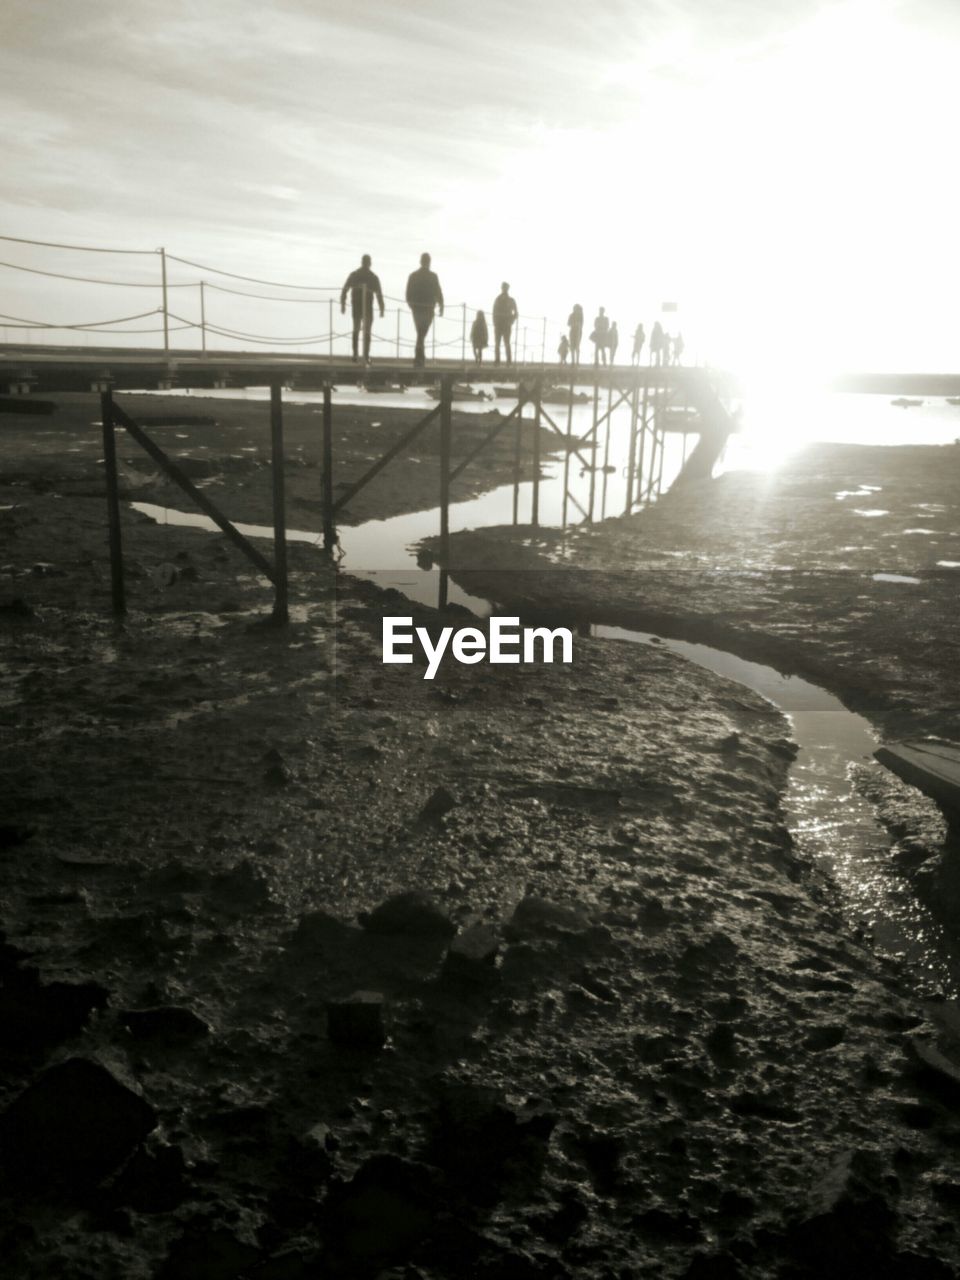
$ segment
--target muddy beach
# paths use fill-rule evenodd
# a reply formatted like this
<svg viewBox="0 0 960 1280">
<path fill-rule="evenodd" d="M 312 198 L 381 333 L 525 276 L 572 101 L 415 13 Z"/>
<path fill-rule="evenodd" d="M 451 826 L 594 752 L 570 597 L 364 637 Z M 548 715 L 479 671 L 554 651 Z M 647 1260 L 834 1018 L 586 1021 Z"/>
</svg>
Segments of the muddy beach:
<svg viewBox="0 0 960 1280">
<path fill-rule="evenodd" d="M 379 662 L 382 615 L 404 612 L 431 629 L 450 619 L 341 573 L 314 546 L 290 544 L 292 623 L 269 626 L 270 588 L 220 535 L 159 524 L 124 506 L 131 615 L 112 623 L 96 399 L 77 396 L 48 420 L 0 418 L 2 722 L 0 1248 L 10 1275 L 30 1277 L 625 1277 L 954 1276 L 960 1259 L 960 1087 L 932 1052 L 950 1033 L 952 1005 L 918 999 L 903 971 L 848 928 L 831 883 L 794 851 L 780 802 L 794 753 L 788 721 L 765 700 L 664 650 L 578 636 L 571 667 L 443 667 L 436 680 Z M 732 476 L 636 517 L 566 539 L 522 529 L 454 536 L 455 578 L 498 602 L 720 641 L 802 670 L 865 709 L 886 732 L 947 732 L 956 721 L 955 578 L 938 561 L 957 560 L 956 455 L 950 451 L 818 450 L 777 478 Z M 221 427 L 157 427 L 232 518 L 269 524 L 266 406 L 215 402 Z M 349 508 L 356 522 L 434 504 L 428 436 Z M 318 419 L 310 406 L 288 411 L 290 526 L 316 527 Z M 401 410 L 352 410 L 339 459 L 347 483 L 410 421 Z M 183 507 L 132 450 L 121 449 L 128 499 Z M 513 463 L 508 445 L 469 474 L 461 497 L 504 482 Z M 69 1110 L 71 1092 L 82 1089 L 108 1119 L 95 1135 Z M 199 398 L 150 399 L 149 412 L 208 413 Z M 919 584 L 873 580 L 876 571 L 921 579 Z"/>
</svg>

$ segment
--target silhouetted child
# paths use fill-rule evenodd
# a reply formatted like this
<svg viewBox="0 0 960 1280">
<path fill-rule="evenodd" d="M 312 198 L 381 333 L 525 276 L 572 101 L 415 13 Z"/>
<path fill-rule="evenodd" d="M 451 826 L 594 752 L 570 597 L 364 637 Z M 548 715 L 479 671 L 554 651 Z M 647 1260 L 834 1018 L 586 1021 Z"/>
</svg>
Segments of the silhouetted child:
<svg viewBox="0 0 960 1280">
<path fill-rule="evenodd" d="M 619 335 L 617 326 L 617 322 L 612 322 L 608 333 L 606 345 L 610 356 L 610 364 L 615 363 L 616 354 L 619 343 Z"/>
<path fill-rule="evenodd" d="M 561 365 L 565 365 L 570 351 L 570 344 L 565 333 L 561 336 L 558 348 L 559 361 Z"/>
<path fill-rule="evenodd" d="M 685 346 L 682 333 L 678 332 L 673 341 L 673 363 L 678 366 L 681 362 Z"/>
<path fill-rule="evenodd" d="M 489 344 L 488 331 L 484 313 L 481 309 L 477 314 L 471 328 L 470 337 L 476 363 L 482 365 L 483 352 Z"/>
</svg>

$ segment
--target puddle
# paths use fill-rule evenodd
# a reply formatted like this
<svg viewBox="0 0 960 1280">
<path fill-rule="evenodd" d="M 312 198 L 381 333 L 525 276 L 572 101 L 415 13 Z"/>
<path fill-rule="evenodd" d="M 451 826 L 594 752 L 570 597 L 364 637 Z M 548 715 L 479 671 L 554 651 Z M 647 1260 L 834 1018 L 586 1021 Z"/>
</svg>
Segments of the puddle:
<svg viewBox="0 0 960 1280">
<path fill-rule="evenodd" d="M 851 774 L 855 765 L 869 762 L 879 741 L 868 720 L 847 710 L 837 698 L 799 677 L 782 675 L 770 668 L 704 645 L 662 638 L 657 643 L 706 668 L 749 687 L 779 707 L 789 717 L 800 752 L 790 771 L 783 807 L 798 853 L 821 866 L 839 886 L 848 918 L 870 931 L 878 947 L 909 965 L 928 986 L 928 992 L 956 997 L 960 989 L 960 949 L 926 908 L 917 900 L 903 876 L 891 867 L 889 835 L 877 820 L 873 806 L 856 792 Z M 653 635 L 599 625 L 593 629 L 596 636 L 647 644 L 654 642 Z"/>
<path fill-rule="evenodd" d="M 871 579 L 875 581 L 912 584 L 920 584 L 922 580 L 916 577 L 891 573 L 874 573 Z"/>
</svg>

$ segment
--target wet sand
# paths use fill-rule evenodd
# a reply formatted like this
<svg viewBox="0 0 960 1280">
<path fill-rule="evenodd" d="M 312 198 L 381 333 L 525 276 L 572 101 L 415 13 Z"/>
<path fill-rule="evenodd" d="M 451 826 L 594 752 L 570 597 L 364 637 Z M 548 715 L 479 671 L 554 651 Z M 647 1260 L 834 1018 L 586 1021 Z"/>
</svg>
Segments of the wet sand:
<svg viewBox="0 0 960 1280">
<path fill-rule="evenodd" d="M 58 468 L 71 443 L 0 418 L 2 563 L 4 851 L 0 863 L 5 978 L 3 1108 L 54 1063 L 77 1055 L 100 1061 L 149 1101 L 158 1123 L 99 1186 L 18 1188 L 8 1173 L 0 1215 L 0 1249 L 16 1276 L 704 1276 L 842 1275 L 858 1264 L 877 1274 L 951 1276 L 960 1257 L 953 1207 L 960 1184 L 960 1126 L 950 1082 L 922 1067 L 909 1037 L 932 1038 L 936 1028 L 896 971 L 846 930 L 827 882 L 793 854 L 779 805 L 792 753 L 786 720 L 758 696 L 661 651 L 578 638 L 572 668 L 445 667 L 435 683 L 378 660 L 381 615 L 401 611 L 432 627 L 438 616 L 334 571 L 318 550 L 291 545 L 293 621 L 287 630 L 265 625 L 270 589 L 220 536 L 159 525 L 124 510 L 132 614 L 121 628 L 110 621 L 103 493 L 85 453 L 79 491 Z M 631 521 L 583 538 L 583 574 L 533 567 L 520 588 L 506 573 L 487 579 L 511 599 L 587 603 L 608 557 L 620 557 L 604 586 L 618 609 L 637 573 Z M 384 995 L 385 1047 L 331 1043 L 325 1005 L 362 988 Z M 243 520 L 264 519 L 258 480 L 244 490 L 219 455 L 240 437 L 229 431 L 211 450 L 223 503 Z M 386 933 L 357 921 L 391 894 L 416 889 L 430 895 L 435 913 L 406 904 Z M 104 994 L 83 1026 L 72 1025 L 54 981 L 98 983 Z M 740 606 L 707 572 L 702 589 L 683 591 L 684 615 L 706 618 L 723 595 L 726 628 Z M 890 683 L 922 724 L 936 714 L 889 642 Z M 419 464 L 399 459 L 384 512 L 416 508 Z M 493 930 L 451 970 L 449 920 L 463 934 L 478 918 Z M 765 638 L 758 599 L 743 591 L 744 634 Z M 201 1021 L 155 1014 L 152 1034 L 124 1011 L 176 1007 Z M 652 518 L 710 524 L 708 494 L 696 508 Z M 522 554 L 506 534 L 482 542 L 510 565 Z M 248 447 L 265 450 L 266 421 L 258 405 Z M 343 472 L 364 466 L 362 422 Z M 801 609 L 793 586 L 767 605 Z M 24 1006 L 25 966 L 43 991 Z M 729 555 L 735 564 L 737 514 L 728 512 Z M 643 592 L 666 617 L 672 600 Z M 653 556 L 666 533 L 643 535 Z M 835 643 L 854 646 L 841 618 Z M 482 545 L 465 534 L 458 557 Z M 496 466 L 475 483 L 502 483 Z"/>
</svg>

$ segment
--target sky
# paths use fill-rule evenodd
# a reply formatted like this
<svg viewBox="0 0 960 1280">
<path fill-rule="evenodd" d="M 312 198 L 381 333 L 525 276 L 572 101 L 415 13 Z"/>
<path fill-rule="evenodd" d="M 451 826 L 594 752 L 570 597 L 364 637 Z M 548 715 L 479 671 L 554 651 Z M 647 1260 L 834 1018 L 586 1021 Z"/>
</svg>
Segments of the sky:
<svg viewBox="0 0 960 1280">
<path fill-rule="evenodd" d="M 0 86 L 7 146 L 0 182 L 0 233 L 13 237 L 156 251 L 266 280 L 334 287 L 369 252 L 389 298 L 399 298 L 421 252 L 431 251 L 449 306 L 442 338 L 459 351 L 463 313 L 489 307 L 502 280 L 511 282 L 531 349 L 539 347 L 546 315 L 548 355 L 575 300 L 591 320 L 600 304 L 618 322 L 626 348 L 637 321 L 683 330 L 690 356 L 760 375 L 796 369 L 956 369 L 960 334 L 956 216 L 960 187 L 954 132 L 960 119 L 960 4 L 953 0 L 637 0 L 466 3 L 462 0 L 272 0 L 269 6 L 236 0 L 6 0 L 0 11 Z M 71 324 L 152 311 L 158 290 L 62 282 L 0 267 L 0 313 Z M 282 337 L 327 331 L 326 294 L 285 304 L 207 293 L 208 320 L 231 331 Z M 18 267 L 150 283 L 158 279 L 158 256 L 85 254 L 0 242 L 0 258 Z M 191 321 L 198 315 L 198 278 L 250 291 L 256 287 L 171 262 L 171 309 Z M 154 316 L 127 326 L 156 327 Z"/>
</svg>

